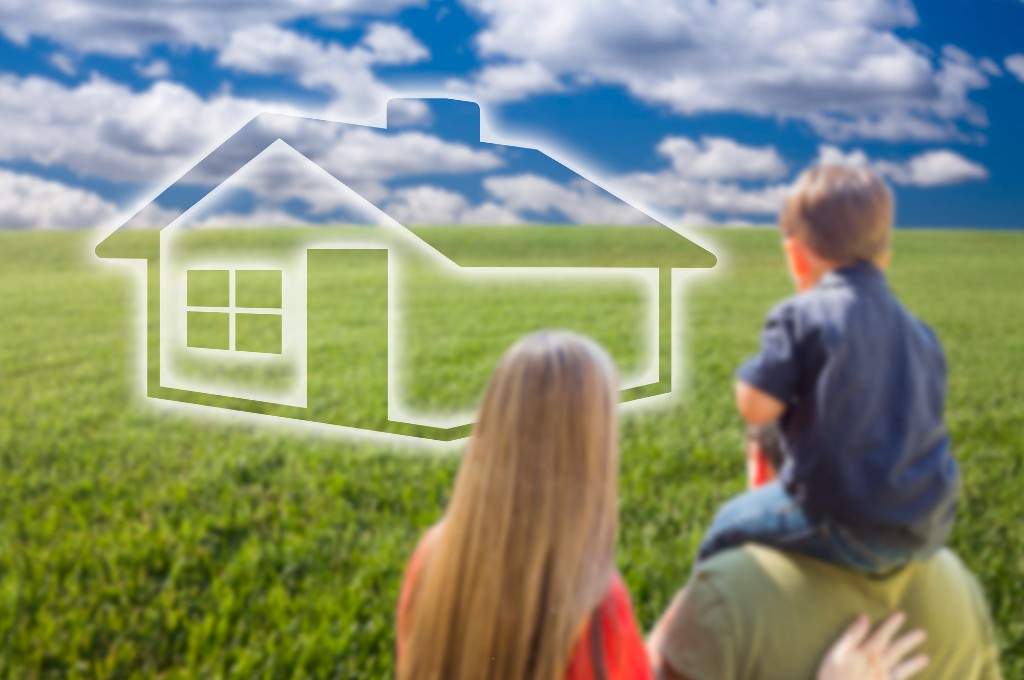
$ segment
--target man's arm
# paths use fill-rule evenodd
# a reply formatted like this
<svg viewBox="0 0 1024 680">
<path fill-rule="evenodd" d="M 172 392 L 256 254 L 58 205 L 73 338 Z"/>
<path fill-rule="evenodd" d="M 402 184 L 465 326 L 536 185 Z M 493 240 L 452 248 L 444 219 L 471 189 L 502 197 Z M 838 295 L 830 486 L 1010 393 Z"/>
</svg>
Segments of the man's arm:
<svg viewBox="0 0 1024 680">
<path fill-rule="evenodd" d="M 741 380 L 737 380 L 735 387 L 736 406 L 740 414 L 748 424 L 758 426 L 765 425 L 780 419 L 785 409 L 785 404 L 771 395 Z"/>
<path fill-rule="evenodd" d="M 664 641 L 665 632 L 668 622 L 679 616 L 679 611 L 682 601 L 685 596 L 685 588 L 683 593 L 673 599 L 667 610 L 663 614 L 648 637 L 647 644 L 649 657 L 654 673 L 655 680 L 691 680 L 687 676 L 683 675 L 670 665 L 660 651 Z"/>
<path fill-rule="evenodd" d="M 685 588 L 676 595 L 648 638 L 648 653 L 656 678 L 664 680 L 714 680 L 737 677 L 738 652 L 734 637 L 735 633 L 727 606 L 709 580 L 698 573 Z"/>
</svg>

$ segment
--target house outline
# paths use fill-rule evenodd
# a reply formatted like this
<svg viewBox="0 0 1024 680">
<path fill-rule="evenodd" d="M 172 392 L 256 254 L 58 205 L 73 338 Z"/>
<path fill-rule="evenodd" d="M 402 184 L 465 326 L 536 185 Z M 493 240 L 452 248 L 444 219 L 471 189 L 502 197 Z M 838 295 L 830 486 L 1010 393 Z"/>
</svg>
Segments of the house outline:
<svg viewBox="0 0 1024 680">
<path fill-rule="evenodd" d="M 96 245 L 96 255 L 103 259 L 145 261 L 149 283 L 145 309 L 149 327 L 157 320 L 160 356 L 155 359 L 159 370 L 154 384 L 154 352 L 144 354 L 148 375 L 146 393 L 147 397 L 195 404 L 188 398 L 160 396 L 162 388 L 231 398 L 249 402 L 283 405 L 302 410 L 308 408 L 308 375 L 304 355 L 298 381 L 288 398 L 184 384 L 167 368 L 167 317 L 187 308 L 173 304 L 168 291 L 184 283 L 170 283 L 171 267 L 167 266 L 168 243 L 179 231 L 174 228 L 207 201 L 216 200 L 218 194 L 249 165 L 273 151 L 293 154 L 326 180 L 333 182 L 394 236 L 427 256 L 450 274 L 471 278 L 542 276 L 562 279 L 623 277 L 647 288 L 647 360 L 650 371 L 624 377 L 621 401 L 636 403 L 672 394 L 677 387 L 679 360 L 675 350 L 679 344 L 677 316 L 680 305 L 674 304 L 685 272 L 694 272 L 694 267 L 609 265 L 589 266 L 482 266 L 460 261 L 401 223 L 329 171 L 290 144 L 285 134 L 272 134 L 255 146 L 255 153 L 229 166 L 211 189 L 179 214 L 159 224 L 157 253 L 120 244 L 119 236 L 128 230 L 131 219 L 119 225 Z M 400 368 L 403 344 L 398 337 L 401 305 L 397 282 L 402 270 L 390 255 L 390 249 L 375 242 L 337 242 L 313 239 L 294 253 L 290 265 L 280 270 L 292 272 L 293 287 L 301 292 L 302 319 L 286 324 L 282 307 L 282 324 L 292 337 L 301 327 L 301 355 L 306 353 L 305 299 L 309 256 L 319 251 L 385 251 L 387 271 L 387 427 L 368 429 L 333 423 L 343 429 L 447 441 L 466 437 L 474 415 L 470 412 L 436 415 L 416 411 L 404 403 Z M 217 152 L 227 147 L 247 130 L 269 120 L 314 120 L 283 114 L 259 114 L 216 148 L 195 166 L 167 188 L 165 192 L 182 183 Z M 276 269 L 280 262 L 248 261 L 229 264 L 214 261 L 188 269 Z M 659 220 L 651 219 L 655 228 L 671 232 L 676 238 L 711 258 L 701 269 L 713 266 L 716 257 Z M 535 148 L 505 146 L 540 153 L 585 181 L 587 177 Z M 241 403 L 221 408 L 237 411 L 264 414 Z M 479 126 L 479 109 L 475 103 L 458 100 L 443 100 L 474 108 Z M 159 281 L 154 308 L 152 278 L 155 267 Z M 386 133 L 391 127 L 356 126 Z M 322 423 L 293 414 L 284 417 Z M 189 352 L 222 352 L 189 347 Z M 147 328 L 145 341 L 152 345 L 152 332 Z M 476 144 L 493 144 L 480 139 L 477 127 Z M 353 124 L 318 121 L 325 124 L 349 126 Z M 597 185 L 620 202 L 632 205 Z M 402 99 L 388 102 L 389 117 L 394 103 Z"/>
</svg>

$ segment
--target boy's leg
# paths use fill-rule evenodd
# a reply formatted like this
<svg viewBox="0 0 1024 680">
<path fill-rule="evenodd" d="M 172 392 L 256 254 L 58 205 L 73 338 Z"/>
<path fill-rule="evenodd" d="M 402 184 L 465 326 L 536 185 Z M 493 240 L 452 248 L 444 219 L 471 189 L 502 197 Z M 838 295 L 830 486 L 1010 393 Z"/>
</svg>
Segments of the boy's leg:
<svg viewBox="0 0 1024 680">
<path fill-rule="evenodd" d="M 914 551 L 883 546 L 877 542 L 860 539 L 851 531 L 828 520 L 812 520 L 786 492 L 779 481 L 773 481 L 759 488 L 739 495 L 724 505 L 717 514 L 699 549 L 698 560 L 704 560 L 723 550 L 751 542 L 799 553 L 869 573 L 878 574 L 888 572 L 903 565 L 915 556 Z"/>
<path fill-rule="evenodd" d="M 800 507 L 785 491 L 779 481 L 774 481 L 735 497 L 724 505 L 717 514 L 699 549 L 698 558 L 703 560 L 723 550 L 750 542 L 754 542 L 791 550 L 829 560 L 829 547 L 825 538 L 822 525 L 811 521 Z"/>
</svg>

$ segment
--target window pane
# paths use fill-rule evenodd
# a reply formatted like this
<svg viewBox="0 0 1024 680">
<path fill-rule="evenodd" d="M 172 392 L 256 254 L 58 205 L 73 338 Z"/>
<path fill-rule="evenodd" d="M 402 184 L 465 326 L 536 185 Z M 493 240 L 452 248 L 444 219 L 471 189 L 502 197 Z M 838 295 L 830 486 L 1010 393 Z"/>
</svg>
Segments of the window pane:
<svg viewBox="0 0 1024 680">
<path fill-rule="evenodd" d="M 280 270 L 237 270 L 236 275 L 236 298 L 235 303 L 237 307 L 262 308 L 271 308 L 280 309 L 282 305 L 282 275 Z"/>
<path fill-rule="evenodd" d="M 225 270 L 188 270 L 187 275 L 187 305 L 192 306 L 217 307 L 226 307 L 229 303 L 229 272 Z"/>
<path fill-rule="evenodd" d="M 222 349 L 229 349 L 229 314 L 216 312 L 187 312 L 187 346 L 195 348 Z"/>
<path fill-rule="evenodd" d="M 277 354 L 282 353 L 282 316 L 277 314 L 240 314 L 236 314 L 236 350 Z"/>
</svg>

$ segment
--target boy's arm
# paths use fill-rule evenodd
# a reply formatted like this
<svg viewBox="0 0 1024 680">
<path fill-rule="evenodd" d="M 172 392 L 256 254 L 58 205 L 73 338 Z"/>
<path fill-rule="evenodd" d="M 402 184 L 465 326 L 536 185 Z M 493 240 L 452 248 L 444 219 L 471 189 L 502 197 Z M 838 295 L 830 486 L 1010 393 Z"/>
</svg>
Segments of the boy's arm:
<svg viewBox="0 0 1024 680">
<path fill-rule="evenodd" d="M 778 420 L 782 415 L 785 409 L 785 404 L 771 395 L 747 383 L 741 379 L 736 381 L 735 390 L 736 405 L 740 414 L 748 424 L 757 426 L 764 425 Z"/>
<path fill-rule="evenodd" d="M 790 299 L 776 306 L 768 315 L 761 334 L 760 351 L 742 364 L 736 374 L 735 396 L 737 409 L 747 423 L 756 426 L 764 425 L 777 420 L 783 415 L 787 405 L 793 398 L 800 372 L 800 354 L 796 319 L 797 311 Z"/>
</svg>

